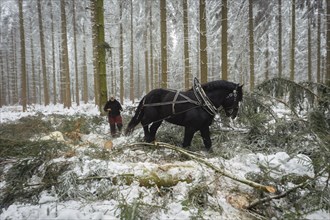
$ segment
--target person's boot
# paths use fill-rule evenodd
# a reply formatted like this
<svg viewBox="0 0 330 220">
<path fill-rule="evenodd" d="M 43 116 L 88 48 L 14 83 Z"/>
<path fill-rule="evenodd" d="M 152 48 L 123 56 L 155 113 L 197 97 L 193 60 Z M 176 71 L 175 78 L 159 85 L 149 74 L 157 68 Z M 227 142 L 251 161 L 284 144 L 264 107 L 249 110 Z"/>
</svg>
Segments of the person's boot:
<svg viewBox="0 0 330 220">
<path fill-rule="evenodd" d="M 116 128 L 115 124 L 110 124 L 110 129 L 112 138 L 113 137 L 115 137 L 116 133 Z"/>
<path fill-rule="evenodd" d="M 123 125 L 121 124 L 117 124 L 117 125 L 119 132 L 119 134 L 120 136 L 121 132 Z"/>
</svg>

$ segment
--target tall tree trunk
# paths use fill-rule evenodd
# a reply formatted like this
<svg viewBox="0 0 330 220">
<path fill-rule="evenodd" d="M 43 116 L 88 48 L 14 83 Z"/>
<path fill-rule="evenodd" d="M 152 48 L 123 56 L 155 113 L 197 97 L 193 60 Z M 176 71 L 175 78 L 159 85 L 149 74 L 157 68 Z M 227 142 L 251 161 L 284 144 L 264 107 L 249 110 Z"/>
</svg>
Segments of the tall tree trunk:
<svg viewBox="0 0 330 220">
<path fill-rule="evenodd" d="M 253 91 L 254 89 L 255 80 L 254 67 L 254 33 L 253 16 L 253 0 L 249 0 L 249 39 L 250 57 L 250 91 Z"/>
<path fill-rule="evenodd" d="M 146 1 L 145 2 L 145 9 L 146 7 L 145 16 L 145 26 L 146 26 L 144 34 L 144 43 L 145 47 L 144 51 L 145 61 L 145 93 L 148 93 L 150 90 L 150 85 L 149 68 L 149 61 L 148 44 L 148 32 L 149 28 L 148 21 L 148 5 Z"/>
<path fill-rule="evenodd" d="M 328 0 L 327 3 L 327 10 L 326 14 L 329 16 L 326 16 L 327 28 L 326 44 L 327 48 L 326 59 L 326 68 L 325 84 L 330 87 L 330 15 L 330 3 Z"/>
<path fill-rule="evenodd" d="M 43 20 L 41 11 L 41 0 L 38 0 L 37 4 L 38 8 L 38 15 L 39 25 L 40 37 L 41 51 L 42 73 L 43 79 L 44 97 L 44 103 L 45 105 L 49 105 L 50 101 L 49 99 L 48 78 L 46 68 L 46 58 L 45 51 L 44 34 L 42 22 Z"/>
<path fill-rule="evenodd" d="M 98 90 L 99 97 L 98 104 L 100 112 L 102 112 L 102 107 L 107 101 L 107 90 L 106 69 L 106 64 L 105 60 L 106 50 L 105 51 L 106 46 L 104 32 L 104 13 L 103 0 L 93 0 L 94 1 L 93 3 L 95 12 L 94 13 L 95 17 L 94 21 L 97 23 L 93 25 L 96 26 L 96 34 L 95 32 L 96 38 L 94 48 L 97 48 L 97 57 L 96 55 L 97 63 L 98 67 L 97 68 L 99 77 L 98 78 L 99 92 Z"/>
<path fill-rule="evenodd" d="M 321 12 L 322 8 L 321 7 L 321 0 L 317 0 L 317 6 L 318 10 L 317 19 L 317 68 L 316 66 L 317 74 L 317 82 L 320 83 L 321 81 L 321 47 Z M 329 14 L 328 16 L 330 16 Z"/>
<path fill-rule="evenodd" d="M 190 74 L 191 70 L 190 70 L 189 51 L 189 35 L 188 11 L 188 7 L 187 0 L 183 0 L 183 15 L 184 33 L 184 65 L 185 69 L 184 74 L 185 85 L 184 87 L 187 91 L 190 87 Z"/>
<path fill-rule="evenodd" d="M 32 88 L 31 103 L 37 104 L 37 94 L 36 75 L 34 53 L 33 39 L 33 35 L 32 30 L 33 30 L 32 25 L 32 18 L 30 18 L 30 23 L 29 27 L 30 33 L 30 38 L 31 62 L 32 83 Z"/>
<path fill-rule="evenodd" d="M 98 48 L 98 41 L 97 32 L 98 30 L 96 18 L 96 1 L 98 0 L 91 0 L 91 13 L 92 33 L 93 53 L 93 69 L 94 75 L 93 73 L 94 79 L 94 90 L 95 104 L 99 106 L 101 105 L 100 101 L 99 86 L 100 88 L 99 81 L 99 73 Z"/>
<path fill-rule="evenodd" d="M 167 62 L 167 15 L 166 0 L 160 0 L 160 7 L 161 31 L 161 64 L 162 68 L 161 75 L 161 87 L 163 88 L 167 88 L 168 86 L 168 72 L 167 67 L 168 69 Z"/>
<path fill-rule="evenodd" d="M 131 41 L 130 62 L 130 99 L 133 103 L 134 99 L 134 73 L 134 53 L 133 36 L 134 32 L 133 19 L 133 0 L 131 0 L 131 34 L 130 38 L 131 37 L 130 41 Z"/>
<path fill-rule="evenodd" d="M 221 59 L 222 59 L 221 63 L 222 79 L 224 80 L 228 80 L 228 72 L 227 74 L 228 66 L 228 57 L 227 59 L 228 53 L 228 32 L 227 34 L 228 26 L 228 15 L 227 0 L 222 0 L 221 13 L 221 23 L 222 27 L 221 38 L 221 44 L 222 48 L 221 53 Z"/>
<path fill-rule="evenodd" d="M 65 108 L 70 108 L 71 106 L 71 96 L 70 83 L 71 85 L 70 78 L 69 62 L 68 51 L 67 32 L 66 26 L 67 28 L 66 21 L 65 1 L 66 0 L 61 0 L 61 21 L 62 45 L 62 54 L 63 64 L 62 68 L 63 72 L 63 76 L 65 77 L 64 105 Z"/>
<path fill-rule="evenodd" d="M 308 51 L 307 58 L 308 62 L 307 75 L 308 81 L 312 82 L 312 48 L 311 46 L 312 42 L 311 35 L 312 21 L 311 8 L 311 4 L 310 0 L 307 0 L 308 14 L 308 19 L 307 36 L 307 45 Z"/>
<path fill-rule="evenodd" d="M 52 73 L 53 79 L 53 103 L 56 104 L 57 102 L 57 91 L 56 87 L 57 85 L 56 76 L 56 72 L 55 55 L 55 50 L 54 35 L 55 37 L 54 28 L 53 10 L 52 7 L 52 1 L 48 2 L 50 3 L 51 19 L 51 23 L 52 41 L 52 65 L 53 75 Z"/>
<path fill-rule="evenodd" d="M 22 3 L 23 5 L 23 0 L 19 0 L 19 17 L 20 29 L 21 55 L 21 98 L 23 110 L 24 113 L 27 109 L 27 78 L 26 69 L 25 50 L 25 42 L 24 23 L 23 12 L 23 8 Z"/>
<path fill-rule="evenodd" d="M 75 72 L 75 95 L 76 99 L 75 99 L 78 106 L 80 105 L 79 92 L 79 76 L 78 65 L 77 52 L 78 54 L 77 47 L 77 41 L 76 37 L 77 33 L 76 14 L 75 9 L 75 0 L 73 0 L 73 6 L 72 11 L 73 9 L 73 16 L 72 14 L 73 20 L 73 31 L 74 49 L 74 54 Z"/>
<path fill-rule="evenodd" d="M 120 37 L 120 54 L 119 58 L 120 66 L 120 99 L 121 103 L 123 103 L 124 97 L 124 69 L 123 64 L 124 66 L 123 47 L 123 26 L 122 21 L 123 23 L 123 17 L 122 12 L 123 8 L 122 6 L 123 2 L 121 0 L 120 2 Z"/>
<path fill-rule="evenodd" d="M 207 41 L 206 18 L 206 5 L 205 0 L 200 0 L 199 3 L 200 3 L 199 8 L 199 12 L 200 36 L 200 65 L 201 83 L 206 83 L 208 80 L 208 68 L 207 45 Z"/>
<path fill-rule="evenodd" d="M 278 0 L 278 77 L 281 78 L 282 76 L 282 3 L 281 1 L 283 0 Z"/>
<path fill-rule="evenodd" d="M 269 78 L 269 66 L 270 68 L 269 62 L 270 58 L 269 57 L 269 36 L 270 35 L 266 34 L 266 43 L 267 47 L 265 53 L 265 60 L 266 58 L 265 65 L 265 80 L 268 80 Z"/>
<path fill-rule="evenodd" d="M 149 25 L 150 45 L 150 87 L 151 85 L 150 89 L 154 89 L 154 72 L 153 59 L 154 61 L 153 54 L 153 37 L 152 32 L 153 28 L 152 21 L 152 4 L 153 0 L 151 0 L 149 1 L 150 5 L 150 12 L 149 21 Z"/>
<path fill-rule="evenodd" d="M 292 0 L 292 20 L 291 25 L 292 23 L 291 31 L 292 29 L 291 36 L 291 46 L 290 63 L 290 80 L 292 80 L 292 82 L 295 78 L 295 19 L 296 14 L 295 11 L 295 1 L 297 0 Z"/>
<path fill-rule="evenodd" d="M 85 104 L 88 102 L 88 84 L 87 79 L 88 81 L 87 72 L 87 65 L 86 48 L 86 37 L 85 28 L 83 24 L 83 34 L 84 32 L 83 39 L 83 89 L 82 98 Z"/>
</svg>

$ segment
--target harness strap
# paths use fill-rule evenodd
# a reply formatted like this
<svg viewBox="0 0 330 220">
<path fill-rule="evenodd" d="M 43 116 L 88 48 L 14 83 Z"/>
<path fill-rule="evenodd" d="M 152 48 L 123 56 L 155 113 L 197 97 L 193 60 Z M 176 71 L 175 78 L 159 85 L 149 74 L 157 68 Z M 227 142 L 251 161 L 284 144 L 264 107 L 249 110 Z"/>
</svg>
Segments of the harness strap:
<svg viewBox="0 0 330 220">
<path fill-rule="evenodd" d="M 172 103 L 172 114 L 175 114 L 175 107 L 176 101 L 178 97 L 179 93 L 180 94 L 179 90 L 177 90 Z"/>
<path fill-rule="evenodd" d="M 157 103 L 149 103 L 145 104 L 144 102 L 143 106 L 147 107 L 162 106 L 162 105 L 177 104 L 188 103 L 188 102 L 193 104 L 196 105 L 201 106 L 201 103 L 197 101 L 193 100 L 187 96 L 183 95 L 180 91 L 176 90 L 171 90 L 169 91 L 176 92 L 176 94 L 173 101 Z M 186 100 L 178 100 L 177 102 L 177 97 L 180 96 L 184 98 Z"/>
</svg>

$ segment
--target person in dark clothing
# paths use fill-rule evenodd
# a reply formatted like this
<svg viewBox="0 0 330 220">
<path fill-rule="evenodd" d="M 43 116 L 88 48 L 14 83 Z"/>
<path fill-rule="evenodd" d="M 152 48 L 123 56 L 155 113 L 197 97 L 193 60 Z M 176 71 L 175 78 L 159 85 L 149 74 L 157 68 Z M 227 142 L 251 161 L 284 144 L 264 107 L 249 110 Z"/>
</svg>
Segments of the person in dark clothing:
<svg viewBox="0 0 330 220">
<path fill-rule="evenodd" d="M 110 127 L 111 135 L 114 136 L 116 135 L 116 124 L 120 133 L 123 125 L 122 122 L 121 111 L 123 110 L 121 104 L 115 99 L 113 95 L 111 95 L 109 101 L 108 100 L 104 107 L 104 111 L 108 112 L 108 121 L 110 125 Z"/>
</svg>

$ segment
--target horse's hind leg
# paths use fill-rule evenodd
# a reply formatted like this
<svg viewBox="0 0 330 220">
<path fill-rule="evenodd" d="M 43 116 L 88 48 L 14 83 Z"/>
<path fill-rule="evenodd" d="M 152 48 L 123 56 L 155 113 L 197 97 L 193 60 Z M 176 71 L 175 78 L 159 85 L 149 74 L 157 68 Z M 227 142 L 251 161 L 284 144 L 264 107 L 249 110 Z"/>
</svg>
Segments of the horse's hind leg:
<svg viewBox="0 0 330 220">
<path fill-rule="evenodd" d="M 209 126 L 205 126 L 207 127 L 204 127 L 201 129 L 200 130 L 204 145 L 206 149 L 207 150 L 209 151 L 210 150 L 212 145 L 211 141 L 210 136 Z"/>
<path fill-rule="evenodd" d="M 151 138 L 149 129 L 149 125 L 145 125 L 144 127 L 143 125 L 144 134 L 144 138 L 146 142 L 152 142 L 152 138 Z"/>
<path fill-rule="evenodd" d="M 160 121 L 153 123 L 150 127 L 150 138 L 153 139 L 149 142 L 154 141 L 155 141 L 155 139 L 156 133 L 158 129 L 162 123 L 162 121 Z"/>
</svg>

